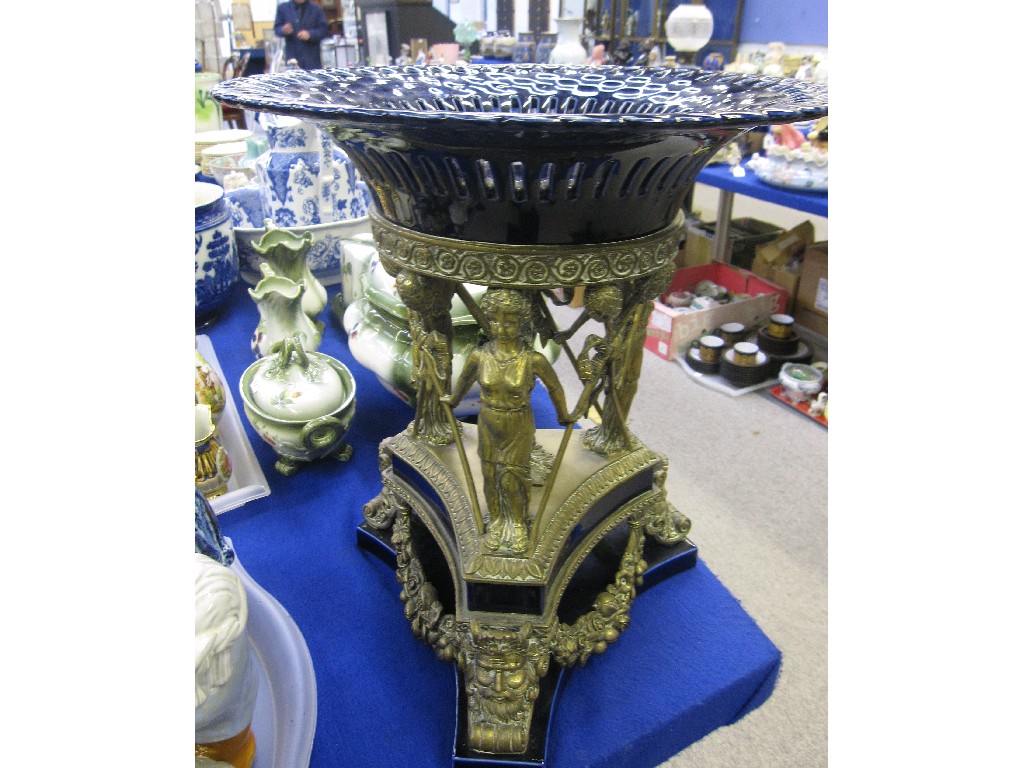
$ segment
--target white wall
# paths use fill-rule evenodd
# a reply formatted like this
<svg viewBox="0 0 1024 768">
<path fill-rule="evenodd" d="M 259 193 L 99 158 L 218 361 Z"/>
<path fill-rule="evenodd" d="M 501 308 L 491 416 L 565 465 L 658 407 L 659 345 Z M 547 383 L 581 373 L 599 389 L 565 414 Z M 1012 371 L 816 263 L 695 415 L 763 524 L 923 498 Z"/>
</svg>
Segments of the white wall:
<svg viewBox="0 0 1024 768">
<path fill-rule="evenodd" d="M 485 21 L 487 0 L 432 0 L 433 8 L 446 15 L 457 24 L 463 21 Z M 492 28 L 494 10 L 492 10 L 491 22 L 488 28 Z"/>
<path fill-rule="evenodd" d="M 274 22 L 278 0 L 249 0 L 249 3 L 253 21 Z M 227 9 L 230 14 L 230 0 L 227 0 Z"/>
</svg>

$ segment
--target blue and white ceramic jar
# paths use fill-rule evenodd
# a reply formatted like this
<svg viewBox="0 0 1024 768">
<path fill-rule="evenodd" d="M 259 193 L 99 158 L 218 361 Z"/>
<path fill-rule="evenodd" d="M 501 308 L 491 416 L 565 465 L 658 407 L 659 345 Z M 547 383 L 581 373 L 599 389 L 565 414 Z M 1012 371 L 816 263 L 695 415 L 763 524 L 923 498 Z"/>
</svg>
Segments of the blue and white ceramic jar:
<svg viewBox="0 0 1024 768">
<path fill-rule="evenodd" d="M 334 146 L 329 136 L 320 132 L 314 124 L 287 117 L 268 116 L 263 122 L 270 148 L 256 160 L 255 166 L 265 214 L 277 227 L 301 227 L 322 224 L 354 217 L 349 209 L 358 178 L 355 168 L 342 151 Z"/>
<path fill-rule="evenodd" d="M 239 277 L 239 264 L 229 208 L 222 188 L 216 184 L 196 181 L 195 186 L 195 317 L 197 326 L 206 325 L 215 320 Z"/>
</svg>

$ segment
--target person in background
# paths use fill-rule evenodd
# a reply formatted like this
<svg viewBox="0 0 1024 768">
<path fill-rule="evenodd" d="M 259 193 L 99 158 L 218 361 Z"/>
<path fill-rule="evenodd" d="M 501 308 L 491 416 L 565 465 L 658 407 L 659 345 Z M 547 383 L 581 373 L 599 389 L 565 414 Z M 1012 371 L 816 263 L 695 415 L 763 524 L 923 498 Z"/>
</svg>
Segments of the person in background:
<svg viewBox="0 0 1024 768">
<path fill-rule="evenodd" d="M 285 60 L 295 59 L 302 69 L 308 70 L 322 68 L 320 41 L 329 35 L 327 19 L 321 7 L 310 0 L 289 0 L 277 6 L 274 28 L 275 35 L 285 38 Z"/>
</svg>

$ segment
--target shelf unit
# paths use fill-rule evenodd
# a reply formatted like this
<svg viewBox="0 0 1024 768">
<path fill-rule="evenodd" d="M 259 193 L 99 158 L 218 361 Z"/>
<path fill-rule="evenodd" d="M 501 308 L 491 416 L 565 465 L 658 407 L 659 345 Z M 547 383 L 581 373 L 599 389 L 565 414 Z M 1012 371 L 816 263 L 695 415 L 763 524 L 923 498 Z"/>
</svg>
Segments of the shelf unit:
<svg viewBox="0 0 1024 768">
<path fill-rule="evenodd" d="M 594 31 L 593 38 L 606 43 L 609 55 L 621 41 L 632 43 L 634 56 L 640 43 L 651 40 L 663 46 L 670 46 L 664 35 L 664 22 L 675 7 L 691 0 L 598 0 L 596 8 L 584 12 L 591 15 L 587 26 Z M 744 0 L 703 0 L 714 18 L 712 37 L 708 44 L 695 54 L 694 61 L 699 64 L 709 53 L 718 53 L 723 57 L 723 64 L 734 61 L 738 47 Z M 636 13 L 636 32 L 631 34 L 629 19 L 631 13 Z"/>
</svg>

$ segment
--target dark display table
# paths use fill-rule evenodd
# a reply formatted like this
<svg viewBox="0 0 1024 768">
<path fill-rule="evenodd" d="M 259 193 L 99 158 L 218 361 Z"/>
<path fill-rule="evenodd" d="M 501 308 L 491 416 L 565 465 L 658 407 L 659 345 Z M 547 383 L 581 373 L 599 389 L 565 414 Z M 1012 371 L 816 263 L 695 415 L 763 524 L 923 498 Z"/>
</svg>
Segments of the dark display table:
<svg viewBox="0 0 1024 768">
<path fill-rule="evenodd" d="M 350 355 L 344 334 L 327 309 L 320 318 L 327 324 L 319 351 L 344 362 L 357 380 L 357 412 L 348 438 L 355 450 L 350 462 L 321 461 L 286 479 L 274 471 L 275 456 L 242 416 L 246 432 L 272 493 L 219 516 L 222 530 L 232 541 L 239 559 L 253 579 L 281 603 L 298 625 L 308 646 L 316 676 L 318 714 L 310 766 L 320 768 L 339 766 L 424 768 L 451 765 L 457 691 L 454 668 L 439 661 L 428 646 L 414 638 L 403 612 L 394 570 L 356 543 L 363 505 L 381 490 L 376 450 L 381 440 L 404 430 L 413 413 Z M 554 704 L 546 763 L 553 768 L 655 766 L 712 731 L 737 720 L 769 698 L 780 668 L 781 653 L 700 560 L 695 567 L 644 590 L 632 608 L 632 625 L 608 651 L 567 672 Z M 238 380 L 254 358 L 248 345 L 260 315 L 240 283 L 222 317 L 206 330 L 239 409 Z M 538 427 L 556 427 L 554 409 L 540 385 L 533 395 Z M 714 511 L 687 508 L 687 499 L 671 501 L 694 522 L 694 540 L 699 546 L 702 517 Z"/>
</svg>

